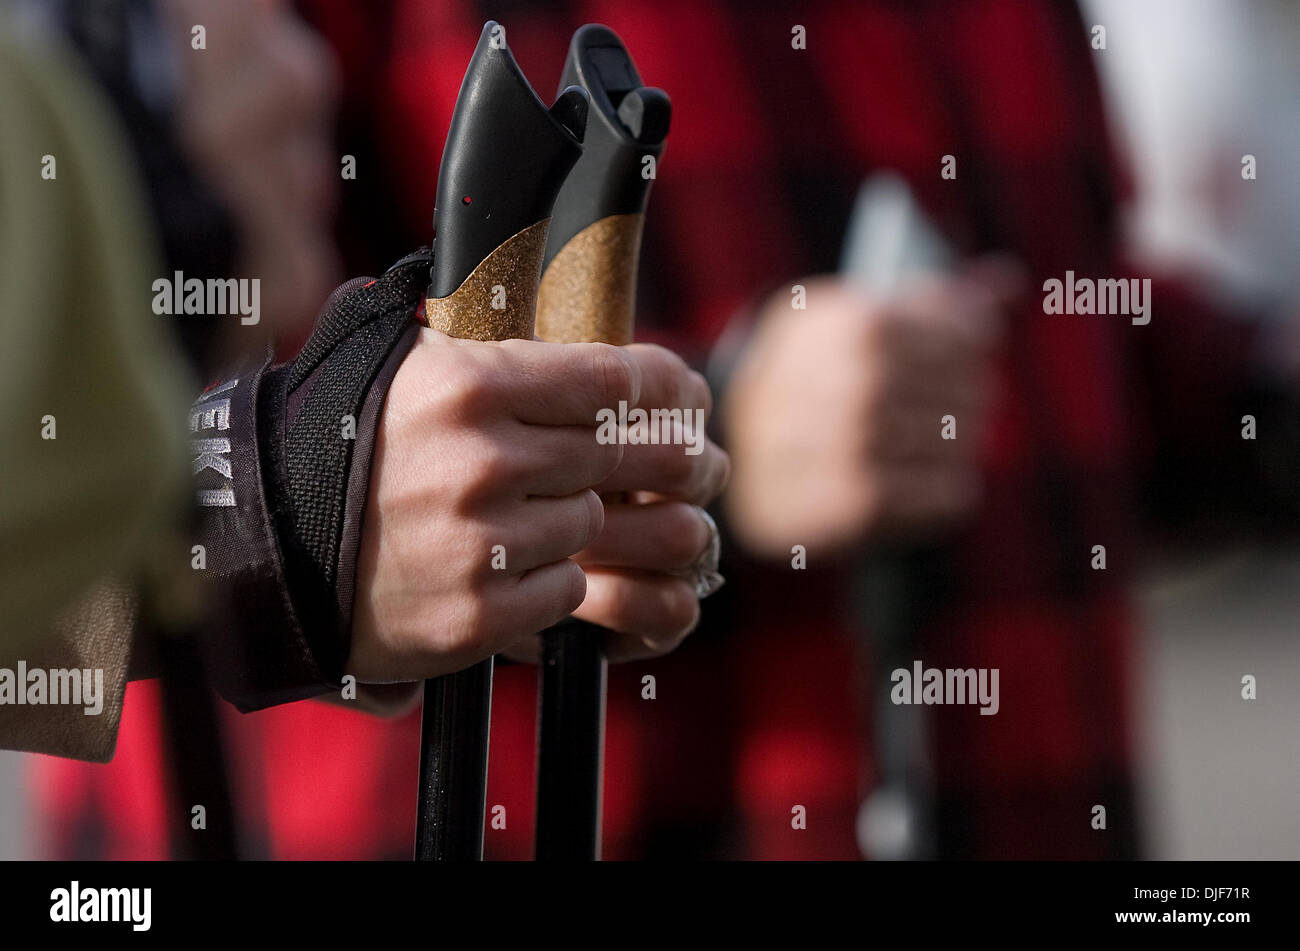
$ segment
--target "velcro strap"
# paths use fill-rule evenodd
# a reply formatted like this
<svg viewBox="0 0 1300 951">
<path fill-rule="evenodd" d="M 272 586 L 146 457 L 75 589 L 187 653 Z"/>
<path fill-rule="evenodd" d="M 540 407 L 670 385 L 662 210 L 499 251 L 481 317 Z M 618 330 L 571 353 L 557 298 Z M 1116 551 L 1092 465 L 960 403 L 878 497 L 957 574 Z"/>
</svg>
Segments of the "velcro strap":
<svg viewBox="0 0 1300 951">
<path fill-rule="evenodd" d="M 340 287 L 327 302 L 308 341 L 293 360 L 269 372 L 262 383 L 259 440 L 266 463 L 264 477 L 284 556 L 288 590 L 322 670 L 339 673 L 346 658 L 353 578 L 342 573 L 355 569 L 355 551 L 342 552 L 345 520 L 358 527 L 367 489 L 373 433 L 383 392 L 367 403 L 377 380 L 385 391 L 413 336 L 414 317 L 426 290 L 430 254 L 426 251 L 405 258 L 376 280 L 358 279 Z M 396 353 L 397 344 L 405 339 L 408 345 Z"/>
</svg>

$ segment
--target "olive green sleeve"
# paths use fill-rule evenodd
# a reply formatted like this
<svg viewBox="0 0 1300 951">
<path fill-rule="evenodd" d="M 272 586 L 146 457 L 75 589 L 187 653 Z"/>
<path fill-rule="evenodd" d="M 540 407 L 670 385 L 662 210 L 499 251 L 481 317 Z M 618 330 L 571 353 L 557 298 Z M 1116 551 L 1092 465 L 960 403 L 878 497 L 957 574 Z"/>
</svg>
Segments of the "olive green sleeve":
<svg viewBox="0 0 1300 951">
<path fill-rule="evenodd" d="M 0 366 L 0 668 L 81 666 L 103 669 L 106 698 L 102 714 L 87 717 L 81 708 L 0 706 L 0 748 L 33 749 L 94 760 L 111 757 L 135 622 L 133 586 L 166 547 L 173 547 L 185 502 L 186 470 L 182 408 L 192 390 L 162 318 L 151 312 L 152 281 L 162 275 L 138 176 L 110 107 L 67 52 L 0 22 Z"/>
</svg>

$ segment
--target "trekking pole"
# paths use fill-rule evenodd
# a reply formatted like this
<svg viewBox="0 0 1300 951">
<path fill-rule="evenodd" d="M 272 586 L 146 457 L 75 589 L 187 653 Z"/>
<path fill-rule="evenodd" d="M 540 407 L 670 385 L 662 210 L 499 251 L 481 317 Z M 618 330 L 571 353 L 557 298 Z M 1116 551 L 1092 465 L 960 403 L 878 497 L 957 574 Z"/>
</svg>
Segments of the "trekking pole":
<svg viewBox="0 0 1300 951">
<path fill-rule="evenodd" d="M 424 323 L 453 337 L 489 340 L 533 337 L 537 289 L 552 207 L 562 182 L 581 153 L 588 101 L 584 90 L 565 89 L 548 110 L 523 75 L 506 44 L 504 28 L 488 20 L 471 59 L 457 99 L 440 168 L 434 217 L 435 244 Z M 493 665 L 491 657 L 468 669 L 425 682 L 415 859 L 472 861 L 482 859 Z"/>
<path fill-rule="evenodd" d="M 201 647 L 193 629 L 160 632 L 157 639 L 160 676 L 162 736 L 171 779 L 169 831 L 173 858 L 205 860 L 236 860 L 239 856 L 238 832 L 218 708 L 210 689 Z M 203 823 L 195 828 L 191 810 L 196 806 L 203 806 Z"/>
<path fill-rule="evenodd" d="M 604 342 L 622 346 L 632 341 L 637 273 L 645 204 L 669 127 L 670 101 L 662 90 L 642 86 L 638 73 L 619 36 L 605 26 L 588 24 L 574 33 L 560 87 L 579 86 L 589 94 L 593 114 L 587 129 L 584 150 L 556 200 L 538 296 L 537 331 L 541 339 L 556 342 Z M 539 860 L 594 860 L 600 858 L 600 819 L 607 666 L 602 628 L 571 618 L 544 633 L 540 673 L 535 857 Z"/>
</svg>

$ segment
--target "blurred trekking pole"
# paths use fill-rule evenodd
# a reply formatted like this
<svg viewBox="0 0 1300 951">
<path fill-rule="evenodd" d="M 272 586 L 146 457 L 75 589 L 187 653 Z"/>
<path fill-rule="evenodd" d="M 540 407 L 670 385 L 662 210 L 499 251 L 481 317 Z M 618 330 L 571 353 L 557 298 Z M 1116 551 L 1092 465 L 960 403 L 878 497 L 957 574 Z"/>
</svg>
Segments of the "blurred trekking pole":
<svg viewBox="0 0 1300 951">
<path fill-rule="evenodd" d="M 859 849 L 870 858 L 900 860 L 933 858 L 935 829 L 932 768 L 922 707 L 891 702 L 891 671 L 912 665 L 919 629 L 947 587 L 945 553 L 940 543 L 923 545 L 876 545 L 864 553 L 855 587 L 861 625 L 871 638 L 872 706 L 877 784 L 861 805 L 857 825 Z M 922 211 L 906 183 L 896 175 L 883 173 L 873 176 L 862 188 L 851 221 L 842 264 L 845 279 L 877 297 L 893 294 L 909 278 L 952 271 L 953 252 Z"/>
</svg>

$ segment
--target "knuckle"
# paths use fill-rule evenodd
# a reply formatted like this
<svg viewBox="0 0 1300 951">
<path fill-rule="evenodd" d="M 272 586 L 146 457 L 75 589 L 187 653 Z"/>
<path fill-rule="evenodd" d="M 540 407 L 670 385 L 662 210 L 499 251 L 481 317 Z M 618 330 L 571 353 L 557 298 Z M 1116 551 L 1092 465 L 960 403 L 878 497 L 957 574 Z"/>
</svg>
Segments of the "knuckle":
<svg viewBox="0 0 1300 951">
<path fill-rule="evenodd" d="M 577 533 L 578 542 L 575 552 L 585 548 L 599 536 L 603 530 L 605 521 L 605 512 L 603 503 L 595 491 L 589 489 L 582 492 L 579 520 L 580 529 Z"/>
<path fill-rule="evenodd" d="M 698 460 L 703 456 L 691 456 L 685 453 L 680 446 L 668 445 L 663 447 L 660 456 L 660 467 L 668 487 L 675 492 L 686 493 L 694 486 L 698 473 Z"/>
<path fill-rule="evenodd" d="M 466 465 L 466 475 L 463 486 L 465 498 L 470 502 L 480 501 L 485 498 L 508 493 L 511 486 L 520 478 L 520 467 L 513 454 L 503 445 L 493 438 L 476 442 L 472 458 Z"/>
<path fill-rule="evenodd" d="M 500 652 L 506 645 L 524 633 L 532 633 L 541 628 L 533 626 L 528 605 L 509 602 L 499 597 L 492 596 L 475 598 L 475 623 L 472 637 L 468 646 L 468 652 L 478 659 Z"/>
<path fill-rule="evenodd" d="M 493 566 L 495 546 L 500 545 L 504 549 L 507 568 L 511 565 L 511 554 L 522 550 L 523 546 L 513 536 L 508 538 L 488 524 L 471 519 L 462 529 L 460 572 L 470 593 L 477 598 L 489 597 L 493 583 L 505 572 Z"/>
<path fill-rule="evenodd" d="M 706 420 L 711 414 L 713 406 L 713 397 L 711 389 L 704 375 L 691 368 L 687 373 L 685 388 L 687 401 L 683 409 L 703 408 Z"/>
<path fill-rule="evenodd" d="M 438 647 L 439 652 L 449 654 L 455 657 L 466 657 L 479 654 L 489 641 L 489 630 L 495 619 L 491 600 L 467 590 L 461 594 L 457 608 L 453 614 Z"/>
<path fill-rule="evenodd" d="M 625 447 L 620 441 L 613 441 L 605 443 L 598 440 L 593 440 L 590 450 L 590 477 L 593 484 L 602 482 L 618 470 L 624 457 Z"/>
<path fill-rule="evenodd" d="M 678 354 L 659 344 L 642 343 L 630 345 L 627 350 L 635 355 L 639 365 L 656 381 L 655 391 L 670 394 L 670 402 L 680 405 L 687 394 L 687 377 L 690 371 L 686 363 Z"/>
<path fill-rule="evenodd" d="M 556 622 L 571 614 L 579 608 L 586 597 L 587 583 L 586 576 L 580 567 L 574 562 L 566 560 L 558 565 L 553 601 L 550 610 L 540 626 L 543 627 Z"/>
<path fill-rule="evenodd" d="M 475 419 L 481 416 L 486 408 L 491 387 L 490 381 L 480 367 L 466 360 L 453 360 L 446 366 L 440 368 L 437 377 L 443 404 L 459 419 Z"/>
<path fill-rule="evenodd" d="M 621 402 L 633 403 L 635 397 L 633 368 L 628 358 L 616 347 L 606 344 L 591 344 L 590 356 L 593 379 L 599 389 L 602 406 L 615 407 Z"/>
<path fill-rule="evenodd" d="M 680 407 L 695 406 L 698 402 L 698 394 L 696 390 L 696 379 L 699 375 L 694 372 L 680 355 L 662 346 L 655 345 L 653 350 L 658 369 L 672 384 L 667 390 L 671 395 L 672 403 Z"/>
</svg>

